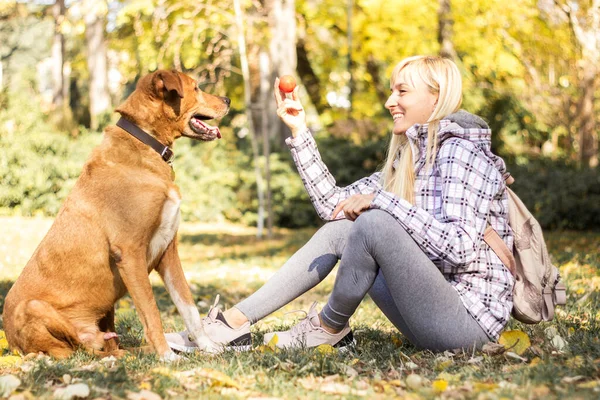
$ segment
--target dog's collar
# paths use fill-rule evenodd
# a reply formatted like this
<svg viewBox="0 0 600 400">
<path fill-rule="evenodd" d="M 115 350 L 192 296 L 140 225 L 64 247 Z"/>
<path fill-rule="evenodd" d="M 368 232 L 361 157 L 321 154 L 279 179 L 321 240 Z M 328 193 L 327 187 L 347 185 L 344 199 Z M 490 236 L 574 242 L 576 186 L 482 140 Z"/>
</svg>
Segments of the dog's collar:
<svg viewBox="0 0 600 400">
<path fill-rule="evenodd" d="M 128 120 L 122 117 L 117 121 L 117 126 L 123 129 L 130 134 L 142 142 L 154 149 L 161 157 L 164 161 L 171 165 L 174 157 L 174 153 L 169 147 L 164 145 L 143 130 L 135 124 Z"/>
</svg>

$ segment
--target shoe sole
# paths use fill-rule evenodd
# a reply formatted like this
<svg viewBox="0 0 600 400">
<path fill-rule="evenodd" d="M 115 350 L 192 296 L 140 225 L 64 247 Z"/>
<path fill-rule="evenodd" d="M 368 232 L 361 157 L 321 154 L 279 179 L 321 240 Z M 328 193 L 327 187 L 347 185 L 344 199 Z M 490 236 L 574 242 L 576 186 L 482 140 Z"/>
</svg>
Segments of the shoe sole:
<svg viewBox="0 0 600 400">
<path fill-rule="evenodd" d="M 168 342 L 167 343 L 172 350 L 184 353 L 195 353 L 201 351 L 195 346 L 186 346 Z M 243 352 L 252 350 L 252 345 L 238 345 L 236 346 L 224 346 L 223 351 L 231 350 L 237 352 Z"/>
<path fill-rule="evenodd" d="M 345 353 L 349 351 L 355 347 L 357 343 L 353 336 L 352 331 L 349 331 L 341 340 L 331 346 L 341 353 Z M 304 345 L 296 343 L 297 344 L 291 343 L 287 346 L 277 346 L 278 348 L 285 349 L 302 349 L 315 348 L 319 346 L 317 345 L 311 347 L 307 347 Z M 268 342 L 265 342 L 264 345 L 268 345 Z M 322 343 L 326 345 L 328 343 Z"/>
</svg>

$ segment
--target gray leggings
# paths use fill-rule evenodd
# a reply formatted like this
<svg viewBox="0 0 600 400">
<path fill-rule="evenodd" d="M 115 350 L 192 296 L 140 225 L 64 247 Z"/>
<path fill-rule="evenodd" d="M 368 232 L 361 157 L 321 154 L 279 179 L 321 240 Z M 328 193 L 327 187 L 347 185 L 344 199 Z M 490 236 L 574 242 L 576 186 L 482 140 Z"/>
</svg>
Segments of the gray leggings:
<svg viewBox="0 0 600 400">
<path fill-rule="evenodd" d="M 321 313 L 321 317 L 330 327 L 343 328 L 367 293 L 393 324 L 417 347 L 437 351 L 452 349 L 480 347 L 489 341 L 488 336 L 467 311 L 457 293 L 400 224 L 387 212 L 379 210 L 369 210 L 361 215 L 355 222 L 344 220 L 329 222 L 316 232 L 306 245 L 296 252 L 259 290 L 235 306 L 253 323 L 285 305 L 321 282 L 341 259 L 340 265 L 331 297 Z"/>
</svg>

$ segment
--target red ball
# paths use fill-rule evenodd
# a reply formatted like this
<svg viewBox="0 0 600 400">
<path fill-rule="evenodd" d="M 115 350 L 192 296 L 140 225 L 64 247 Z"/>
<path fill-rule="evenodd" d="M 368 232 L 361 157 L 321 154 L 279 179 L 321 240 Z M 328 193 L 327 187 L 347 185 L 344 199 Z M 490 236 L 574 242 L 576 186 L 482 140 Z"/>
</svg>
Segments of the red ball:
<svg viewBox="0 0 600 400">
<path fill-rule="evenodd" d="M 293 91 L 296 86 L 296 81 L 294 77 L 290 75 L 285 75 L 280 78 L 279 84 L 279 88 L 282 92 L 289 93 Z"/>
</svg>

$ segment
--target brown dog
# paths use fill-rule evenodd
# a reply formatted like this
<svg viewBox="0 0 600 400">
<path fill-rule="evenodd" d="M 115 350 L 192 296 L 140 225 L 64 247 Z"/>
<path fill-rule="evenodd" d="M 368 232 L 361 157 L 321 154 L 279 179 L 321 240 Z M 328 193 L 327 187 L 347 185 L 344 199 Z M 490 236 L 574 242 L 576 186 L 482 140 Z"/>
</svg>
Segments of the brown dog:
<svg viewBox="0 0 600 400">
<path fill-rule="evenodd" d="M 3 315 L 4 327 L 9 345 L 23 353 L 43 352 L 58 358 L 68 357 L 79 347 L 101 354 L 119 354 L 114 325 L 114 303 L 129 291 L 144 328 L 146 340 L 165 361 L 178 358 L 167 345 L 148 275 L 153 269 L 157 270 L 184 320 L 186 327 L 201 348 L 211 352 L 213 344 L 205 334 L 200 317 L 182 270 L 177 250 L 177 233 L 180 216 L 180 193 L 173 181 L 170 146 L 181 135 L 207 142 L 221 136 L 218 128 L 205 124 L 204 120 L 223 117 L 229 110 L 230 99 L 206 94 L 199 89 L 195 80 L 179 72 L 161 70 L 141 78 L 135 90 L 117 110 L 122 116 L 117 126 L 107 126 L 102 143 L 91 153 L 73 190 L 65 201 L 52 226 L 6 297 Z"/>
</svg>

